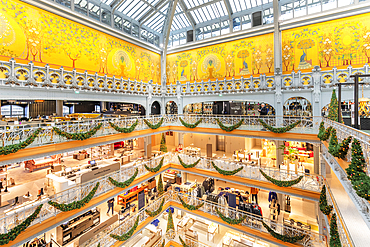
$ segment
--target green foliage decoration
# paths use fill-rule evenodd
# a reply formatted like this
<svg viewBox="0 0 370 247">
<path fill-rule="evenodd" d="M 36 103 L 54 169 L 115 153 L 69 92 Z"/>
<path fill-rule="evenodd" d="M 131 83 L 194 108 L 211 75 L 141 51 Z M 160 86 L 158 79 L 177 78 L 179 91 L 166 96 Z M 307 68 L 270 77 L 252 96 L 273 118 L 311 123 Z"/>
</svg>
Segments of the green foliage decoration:
<svg viewBox="0 0 370 247">
<path fill-rule="evenodd" d="M 135 123 L 134 123 L 128 128 L 122 128 L 118 126 L 111 122 L 109 122 L 110 126 L 116 130 L 117 132 L 124 133 L 130 133 L 135 130 L 135 129 L 137 126 L 139 122 L 140 121 L 136 120 Z"/>
<path fill-rule="evenodd" d="M 326 215 L 330 215 L 331 211 L 332 211 L 333 207 L 332 205 L 328 205 L 326 193 L 326 187 L 327 186 L 323 185 L 320 196 L 319 205 L 321 212 Z"/>
<path fill-rule="evenodd" d="M 243 124 L 244 120 L 244 119 L 241 120 L 237 123 L 231 126 L 227 126 L 223 125 L 221 121 L 220 120 L 216 118 L 216 121 L 220 128 L 225 131 L 228 132 L 230 132 L 238 128 Z"/>
<path fill-rule="evenodd" d="M 331 101 L 329 105 L 329 110 L 328 117 L 330 120 L 338 122 L 338 102 L 336 94 L 335 89 L 333 89 L 332 94 Z"/>
<path fill-rule="evenodd" d="M 43 204 L 42 204 L 38 206 L 35 211 L 20 224 L 15 227 L 9 231 L 10 232 L 4 234 L 0 234 L 0 245 L 4 245 L 9 243 L 11 241 L 15 240 L 21 232 L 25 231 L 35 219 L 36 219 L 40 212 L 43 206 Z"/>
<path fill-rule="evenodd" d="M 170 229 L 171 230 L 175 231 L 174 222 L 173 223 L 172 209 L 173 208 L 169 207 L 168 212 L 168 218 L 166 231 L 167 233 Z"/>
<path fill-rule="evenodd" d="M 183 207 L 187 209 L 192 211 L 197 210 L 203 206 L 205 204 L 203 203 L 198 204 L 200 205 L 195 206 L 188 204 L 178 195 L 178 199 L 179 199 Z"/>
<path fill-rule="evenodd" d="M 196 128 L 203 120 L 203 118 L 199 119 L 198 121 L 193 124 L 189 124 L 184 121 L 180 116 L 179 119 L 183 126 L 187 127 L 188 128 Z"/>
<path fill-rule="evenodd" d="M 163 240 L 161 247 L 164 247 L 165 245 L 165 240 Z"/>
<path fill-rule="evenodd" d="M 330 125 L 326 130 L 324 126 L 324 122 L 322 121 L 320 124 L 319 131 L 318 136 L 317 134 L 318 138 L 322 141 L 325 141 L 329 139 L 331 132 L 332 128 Z"/>
<path fill-rule="evenodd" d="M 145 211 L 150 217 L 154 217 L 158 215 L 162 211 L 165 200 L 164 198 L 163 198 L 161 203 L 157 210 L 153 211 L 148 211 L 150 210 L 145 209 Z"/>
<path fill-rule="evenodd" d="M 162 176 L 160 173 L 159 177 L 158 186 L 158 194 L 159 196 L 163 194 L 164 192 L 163 182 L 162 180 Z"/>
<path fill-rule="evenodd" d="M 277 233 L 273 230 L 265 223 L 262 221 L 261 221 L 266 230 L 275 238 L 284 242 L 294 243 L 303 239 L 307 236 L 305 235 L 295 236 L 293 237 L 285 235 L 280 235 L 282 234 Z"/>
<path fill-rule="evenodd" d="M 247 217 L 247 215 L 245 215 L 243 216 L 238 219 L 234 219 L 224 216 L 217 208 L 216 206 L 215 210 L 219 217 L 225 222 L 231 225 L 237 225 L 243 222 Z"/>
<path fill-rule="evenodd" d="M 269 176 L 260 169 L 260 172 L 267 180 L 280 187 L 290 187 L 294 185 L 299 183 L 303 178 L 303 176 L 299 176 L 299 177 L 293 180 L 285 181 L 283 181 L 277 180 Z"/>
<path fill-rule="evenodd" d="M 114 186 L 122 188 L 126 188 L 127 187 L 134 181 L 138 174 L 138 168 L 136 168 L 136 170 L 134 174 L 127 180 L 123 182 L 119 182 L 110 177 L 108 178 L 109 180 Z"/>
<path fill-rule="evenodd" d="M 9 154 L 18 152 L 20 150 L 25 148 L 34 142 L 39 133 L 42 131 L 42 128 L 38 128 L 35 132 L 24 141 L 17 144 L 13 144 L 2 147 L 0 147 L 0 155 L 7 155 Z"/>
<path fill-rule="evenodd" d="M 78 201 L 73 202 L 68 204 L 61 204 L 51 201 L 48 202 L 50 205 L 59 210 L 64 212 L 71 211 L 77 209 L 79 209 L 83 207 L 92 199 L 96 192 L 98 188 L 100 183 L 98 181 L 97 184 L 95 186 L 86 197 Z"/>
<path fill-rule="evenodd" d="M 352 140 L 352 136 L 349 136 L 349 137 L 345 139 L 340 143 L 337 145 L 337 149 L 336 154 L 337 152 L 337 157 L 344 160 L 345 159 L 347 154 L 349 150 L 349 144 L 350 144 Z"/>
<path fill-rule="evenodd" d="M 139 223 L 139 216 L 137 216 L 137 218 L 132 228 L 127 232 L 120 236 L 119 235 L 111 234 L 110 233 L 110 237 L 111 237 L 119 241 L 123 241 L 121 242 L 128 240 L 133 234 L 137 228 Z"/>
<path fill-rule="evenodd" d="M 338 141 L 336 133 L 336 129 L 333 128 L 331 132 L 330 140 L 329 142 L 329 146 L 328 150 L 330 154 L 331 154 L 335 157 L 338 157 L 338 151 L 337 147 L 338 145 Z"/>
<path fill-rule="evenodd" d="M 160 121 L 156 124 L 154 124 L 154 125 L 149 122 L 148 120 L 144 119 L 144 121 L 149 128 L 154 129 L 158 129 L 163 124 L 164 120 L 163 116 Z"/>
<path fill-rule="evenodd" d="M 180 163 L 183 167 L 187 169 L 188 168 L 193 168 L 202 160 L 200 159 L 199 159 L 195 162 L 191 164 L 187 165 L 188 164 L 184 163 L 180 157 L 179 155 L 178 158 L 178 159 Z"/>
<path fill-rule="evenodd" d="M 150 172 L 156 173 L 157 172 L 162 168 L 164 161 L 164 156 L 160 161 L 158 165 L 159 166 L 157 166 L 153 168 L 149 167 L 148 167 L 145 163 L 144 166 L 146 169 L 147 170 Z"/>
<path fill-rule="evenodd" d="M 167 152 L 167 148 L 164 134 L 163 132 L 162 135 L 160 146 L 160 151 L 163 152 Z"/>
<path fill-rule="evenodd" d="M 95 135 L 98 130 L 102 127 L 102 122 L 95 127 L 89 131 L 81 133 L 70 133 L 63 131 L 60 129 L 56 127 L 53 127 L 53 131 L 57 134 L 64 137 L 68 139 L 77 140 L 85 140 L 90 138 L 94 135 Z"/>
<path fill-rule="evenodd" d="M 330 223 L 330 237 L 329 246 L 332 247 L 340 247 L 342 246 L 341 243 L 338 231 L 337 222 L 337 218 L 335 213 L 331 216 Z"/>
<path fill-rule="evenodd" d="M 223 170 L 219 168 L 219 167 L 215 165 L 213 161 L 211 163 L 212 165 L 217 171 L 218 172 L 223 175 L 227 176 L 231 176 L 234 175 L 242 170 L 243 170 L 243 166 L 240 167 L 234 170 L 230 171 Z"/>
<path fill-rule="evenodd" d="M 180 235 L 179 237 L 180 243 L 181 243 L 183 247 L 191 247 L 185 243 L 181 237 Z"/>
<path fill-rule="evenodd" d="M 277 134 L 285 133 L 289 131 L 297 126 L 301 123 L 301 120 L 299 120 L 287 126 L 278 128 L 274 127 L 273 127 L 269 125 L 261 119 L 258 119 L 260 123 L 261 123 L 263 127 L 274 133 L 279 133 Z"/>
</svg>

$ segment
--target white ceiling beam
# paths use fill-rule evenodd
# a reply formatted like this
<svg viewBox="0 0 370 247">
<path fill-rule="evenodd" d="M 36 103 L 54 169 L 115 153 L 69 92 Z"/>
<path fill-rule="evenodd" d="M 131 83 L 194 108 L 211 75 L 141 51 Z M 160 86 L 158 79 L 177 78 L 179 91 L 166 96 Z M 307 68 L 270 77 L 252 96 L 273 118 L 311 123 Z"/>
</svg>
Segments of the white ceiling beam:
<svg viewBox="0 0 370 247">
<path fill-rule="evenodd" d="M 179 0 L 174 0 L 169 13 L 167 21 L 165 27 L 164 25 L 165 30 L 163 30 L 165 40 L 164 45 L 164 56 L 166 56 L 168 46 L 168 42 L 171 28 L 173 19 L 175 12 L 178 1 Z"/>
<path fill-rule="evenodd" d="M 233 14 L 231 6 L 229 0 L 223 0 L 225 5 L 227 9 L 228 14 L 230 21 L 232 18 L 232 14 Z"/>
<path fill-rule="evenodd" d="M 196 23 L 195 21 L 191 14 L 192 13 L 187 12 L 187 8 L 183 1 L 184 0 L 179 0 L 179 3 L 184 12 L 185 15 L 189 21 L 193 28 L 194 30 L 195 28 Z"/>
<path fill-rule="evenodd" d="M 140 24 L 141 26 L 144 23 L 157 13 L 168 1 L 169 0 L 161 0 L 163 1 L 159 1 L 153 8 L 148 11 L 141 17 L 140 17 L 138 21 Z"/>
</svg>

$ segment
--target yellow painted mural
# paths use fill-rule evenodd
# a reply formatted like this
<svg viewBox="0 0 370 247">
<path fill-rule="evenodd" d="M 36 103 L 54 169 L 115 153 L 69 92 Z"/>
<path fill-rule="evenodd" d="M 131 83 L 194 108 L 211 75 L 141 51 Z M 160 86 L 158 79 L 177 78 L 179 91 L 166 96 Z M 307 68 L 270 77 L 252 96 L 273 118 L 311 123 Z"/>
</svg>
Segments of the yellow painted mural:
<svg viewBox="0 0 370 247">
<path fill-rule="evenodd" d="M 346 67 L 350 65 L 363 65 L 370 62 L 370 14 L 364 14 L 335 20 L 282 31 L 282 53 L 283 71 L 302 70 L 311 70 L 315 66 L 320 66 L 322 69 L 335 67 Z"/>
<path fill-rule="evenodd" d="M 166 69 L 167 83 L 173 83 L 178 80 L 183 82 L 187 81 L 215 79 L 222 79 L 232 77 L 236 78 L 259 74 L 265 74 L 272 73 L 274 68 L 273 49 L 273 33 L 229 42 L 220 44 L 173 54 L 167 55 L 166 60 Z"/>
<path fill-rule="evenodd" d="M 50 13 L 40 9 L 16 0 L 0 0 L 0 56 L 6 59 L 13 57 L 18 61 L 33 61 L 38 64 L 48 64 L 55 67 L 62 66 L 67 68 L 75 68 L 81 70 L 85 70 L 113 75 L 120 77 L 141 80 L 145 81 L 152 80 L 157 83 L 160 82 L 160 55 L 111 36 Z"/>
</svg>

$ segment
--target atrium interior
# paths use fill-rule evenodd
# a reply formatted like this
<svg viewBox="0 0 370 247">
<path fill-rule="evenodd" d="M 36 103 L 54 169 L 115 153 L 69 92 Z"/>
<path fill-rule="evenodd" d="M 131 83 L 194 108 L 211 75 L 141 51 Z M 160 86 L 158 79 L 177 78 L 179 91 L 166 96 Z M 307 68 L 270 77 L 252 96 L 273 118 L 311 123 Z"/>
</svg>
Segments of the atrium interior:
<svg viewBox="0 0 370 247">
<path fill-rule="evenodd" d="M 0 11 L 0 246 L 29 247 L 272 247 L 282 246 L 369 247 L 370 218 L 370 0 L 20 0 L 2 0 Z"/>
</svg>

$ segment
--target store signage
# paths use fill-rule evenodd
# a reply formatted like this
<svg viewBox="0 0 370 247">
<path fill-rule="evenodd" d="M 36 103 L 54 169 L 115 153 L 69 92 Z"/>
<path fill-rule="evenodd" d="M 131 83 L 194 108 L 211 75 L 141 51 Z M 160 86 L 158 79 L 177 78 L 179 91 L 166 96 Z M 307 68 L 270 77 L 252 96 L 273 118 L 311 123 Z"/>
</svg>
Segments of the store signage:
<svg viewBox="0 0 370 247">
<path fill-rule="evenodd" d="M 81 175 L 81 183 L 85 183 L 86 182 L 100 177 L 116 171 L 120 169 L 120 163 L 113 163 L 113 164 L 101 167 L 98 169 L 87 172 Z"/>
<path fill-rule="evenodd" d="M 241 102 L 237 102 L 235 103 L 230 103 L 230 110 L 231 114 L 236 115 L 241 115 L 242 113 L 242 104 Z"/>
<path fill-rule="evenodd" d="M 81 236 L 79 240 L 79 246 L 83 245 L 82 244 L 90 239 L 94 238 L 96 236 L 102 231 L 104 230 L 111 225 L 118 221 L 118 214 L 115 215 L 104 222 L 100 224 Z"/>
</svg>

